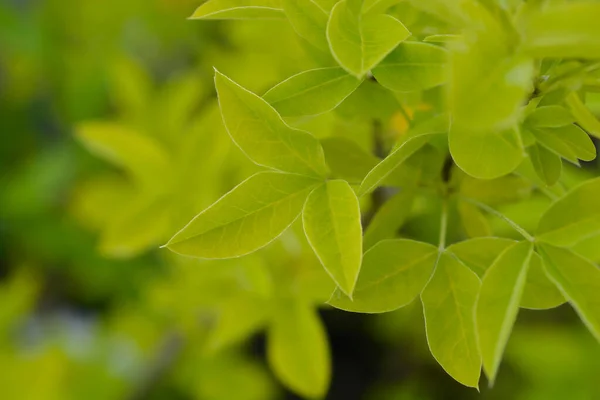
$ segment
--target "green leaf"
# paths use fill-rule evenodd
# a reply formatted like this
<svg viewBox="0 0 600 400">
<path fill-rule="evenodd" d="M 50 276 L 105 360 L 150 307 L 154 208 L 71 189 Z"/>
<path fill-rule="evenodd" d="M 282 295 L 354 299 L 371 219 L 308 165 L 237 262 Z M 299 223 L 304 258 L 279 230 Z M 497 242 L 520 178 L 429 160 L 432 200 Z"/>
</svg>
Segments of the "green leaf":
<svg viewBox="0 0 600 400">
<path fill-rule="evenodd" d="M 296 32 L 314 46 L 325 51 L 329 51 L 329 45 L 326 36 L 326 30 L 329 17 L 329 12 L 324 8 L 315 0 L 283 0 L 283 6 L 285 14 Z"/>
<path fill-rule="evenodd" d="M 600 14 L 600 4 L 596 2 L 571 2 L 562 4 L 554 4 L 538 12 L 532 13 L 526 22 L 524 35 L 525 39 L 524 47 L 527 52 L 537 58 L 549 57 L 556 58 L 578 58 L 591 59 L 600 58 L 600 26 L 597 19 Z"/>
<path fill-rule="evenodd" d="M 486 271 L 494 261 L 502 252 L 515 243 L 514 240 L 496 237 L 483 237 L 479 238 L 475 238 L 456 243 L 447 248 L 447 252 L 454 254 L 457 257 L 471 269 L 481 278 L 484 276 Z"/>
<path fill-rule="evenodd" d="M 247 296 L 237 296 L 218 303 L 216 321 L 213 329 L 211 329 L 206 340 L 205 351 L 210 353 L 214 353 L 233 345 L 247 338 L 256 332 L 264 326 L 267 320 L 267 305 L 265 301 L 261 299 Z"/>
<path fill-rule="evenodd" d="M 433 135 L 446 133 L 448 131 L 449 121 L 447 115 L 439 115 L 415 127 L 410 133 L 407 140 L 395 149 L 383 160 L 372 169 L 362 182 L 358 192 L 359 197 L 368 193 L 378 186 L 387 177 L 401 164 L 425 145 L 431 139 Z"/>
<path fill-rule="evenodd" d="M 361 266 L 362 256 L 362 232 L 360 208 L 356 195 L 347 182 L 340 180 L 333 180 L 316 188 L 310 195 L 307 200 L 302 214 L 304 230 L 309 242 L 325 269 L 343 292 L 351 298 Z"/>
<path fill-rule="evenodd" d="M 461 384 L 471 387 L 477 388 L 481 370 L 481 358 L 478 348 L 474 320 L 476 299 L 481 285 L 480 281 L 476 274 L 452 256 L 446 253 L 442 253 L 438 262 L 433 276 L 421 294 L 423 306 L 428 344 L 432 354 L 445 371 Z"/>
<path fill-rule="evenodd" d="M 486 272 L 483 278 L 476 308 L 476 322 L 480 349 L 482 357 L 484 369 L 491 385 L 494 383 L 503 354 L 518 313 L 520 301 L 524 290 L 528 268 L 533 250 L 533 245 L 529 242 L 519 242 L 506 249 L 494 262 Z"/>
<path fill-rule="evenodd" d="M 566 98 L 566 102 L 579 125 L 591 135 L 597 138 L 600 138 L 600 122 L 596 117 L 583 102 L 576 92 L 571 92 Z"/>
<path fill-rule="evenodd" d="M 309 306 L 295 302 L 285 302 L 279 305 L 275 318 L 268 331 L 267 356 L 269 363 L 275 374 L 286 386 L 300 395 L 310 398 L 323 398 L 328 390 L 331 372 L 330 352 L 325 330 L 316 312 Z"/>
<path fill-rule="evenodd" d="M 219 102 L 224 123 L 231 138 L 250 159 L 257 164 L 283 171 L 318 177 L 324 177 L 327 172 L 322 148 L 318 140 L 309 133 L 289 127 L 282 119 L 275 109 L 264 100 L 258 96 L 245 89 L 217 71 L 215 79 Z"/>
<path fill-rule="evenodd" d="M 542 257 L 535 253 L 533 253 L 527 275 L 527 280 L 521 300 L 521 307 L 536 310 L 543 310 L 557 307 L 565 303 L 565 299 L 553 282 L 549 280 L 545 270 Z"/>
<path fill-rule="evenodd" d="M 539 223 L 536 237 L 538 240 L 558 246 L 571 246 L 584 239 L 600 232 L 600 207 L 598 207 L 598 200 L 600 197 L 600 177 L 586 182 L 577 186 L 556 202 L 544 213 Z"/>
<path fill-rule="evenodd" d="M 450 151 L 455 162 L 464 172 L 476 178 L 483 179 L 494 179 L 505 175 L 515 170 L 524 158 L 524 153 L 519 143 L 518 131 L 511 129 L 497 133 L 477 133 L 467 130 L 458 130 L 453 127 L 450 132 L 449 137 L 449 141 Z"/>
<path fill-rule="evenodd" d="M 412 206 L 415 196 L 415 189 L 408 187 L 403 187 L 399 192 L 393 196 L 382 205 L 369 223 L 366 229 L 363 240 L 363 247 L 367 250 L 381 240 L 393 238 L 398 230 L 408 218 L 412 210 Z"/>
<path fill-rule="evenodd" d="M 144 188 L 163 186 L 167 179 L 170 168 L 168 156 L 159 143 L 149 137 L 132 130 L 125 126 L 109 122 L 86 122 L 76 127 L 76 137 L 91 153 L 125 170 Z"/>
<path fill-rule="evenodd" d="M 337 67 L 323 68 L 306 71 L 293 76 L 277 85 L 264 94 L 263 98 L 284 117 L 291 117 L 317 115 L 333 110 L 358 88 L 362 81 L 351 75 L 348 75 L 344 69 Z"/>
<path fill-rule="evenodd" d="M 209 0 L 197 8 L 190 19 L 259 19 L 278 19 L 285 18 L 280 0 Z"/>
<path fill-rule="evenodd" d="M 541 244 L 539 248 L 544 261 L 545 269 L 549 277 L 557 286 L 573 307 L 593 335 L 600 341 L 600 268 L 569 250 L 555 247 L 550 245 Z"/>
<path fill-rule="evenodd" d="M 384 13 L 388 9 L 397 4 L 403 0 L 364 0 L 362 9 L 362 13 L 365 14 Z"/>
<path fill-rule="evenodd" d="M 381 14 L 362 16 L 363 0 L 341 0 L 333 7 L 327 26 L 327 36 L 332 53 L 340 65 L 350 73 L 360 78 L 374 67 L 401 42 L 411 35 L 401 22 L 389 15 Z"/>
<path fill-rule="evenodd" d="M 486 237 L 484 238 L 476 238 L 454 244 L 447 249 L 455 255 L 477 274 L 481 278 L 484 276 L 487 270 L 501 253 L 517 242 L 508 239 L 493 237 Z M 548 309 L 556 307 L 564 303 L 564 298 L 552 282 L 547 277 L 543 269 L 541 257 L 534 253 L 531 260 L 524 291 L 521 301 L 521 307 L 531 309 Z"/>
<path fill-rule="evenodd" d="M 483 213 L 475 206 L 470 203 L 460 201 L 458 204 L 458 211 L 467 236 L 472 237 L 476 237 L 491 236 L 492 234 L 491 228 L 487 219 Z"/>
<path fill-rule="evenodd" d="M 166 247 L 177 254 L 203 258 L 232 258 L 248 254 L 265 246 L 278 237 L 298 217 L 309 194 L 319 182 L 309 177 L 273 172 L 263 172 L 252 176 L 240 184 L 208 208 L 199 214 L 167 243 Z"/>
<path fill-rule="evenodd" d="M 347 311 L 363 313 L 380 313 L 392 311 L 411 303 L 421 292 L 430 278 L 438 256 L 436 247 L 426 243 L 400 239 L 401 240 L 385 240 L 380 242 L 367 251 L 364 256 L 363 262 L 352 300 L 337 288 L 328 303 L 334 307 Z"/>
<path fill-rule="evenodd" d="M 530 181 L 519 176 L 513 175 L 509 175 L 498 178 L 487 180 L 475 179 L 465 175 L 460 184 L 460 194 L 465 197 L 490 205 L 509 203 L 520 201 L 530 197 L 532 190 L 532 185 Z"/>
<path fill-rule="evenodd" d="M 428 36 L 423 39 L 423 42 L 432 43 L 450 43 L 455 42 L 461 39 L 461 35 L 449 34 L 438 34 L 436 35 L 432 35 Z"/>
<path fill-rule="evenodd" d="M 569 125 L 558 128 L 540 128 L 531 130 L 538 142 L 549 150 L 578 165 L 578 159 L 589 161 L 593 160 L 596 156 L 596 150 L 594 145 L 590 138 L 582 129 L 575 125 Z"/>
<path fill-rule="evenodd" d="M 502 31 L 490 28 L 485 32 L 479 32 L 472 36 L 478 39 L 474 41 L 464 40 L 452 45 L 449 60 L 450 77 L 448 87 L 448 103 L 453 119 L 453 126 L 458 131 L 475 131 L 479 133 L 496 131 L 507 129 L 518 121 L 522 105 L 533 88 L 534 69 L 532 59 L 511 55 Z"/>
<path fill-rule="evenodd" d="M 546 149 L 545 147 L 536 144 L 528 148 L 528 154 L 535 171 L 540 179 L 548 186 L 552 186 L 557 182 L 561 175 L 562 167 L 562 162 L 560 157 Z"/>
<path fill-rule="evenodd" d="M 322 147 L 323 147 L 327 164 L 330 169 L 333 176 L 347 181 L 352 184 L 359 184 L 371 170 L 381 160 L 364 150 L 355 142 L 349 139 L 342 137 L 329 137 L 321 140 Z"/>
<path fill-rule="evenodd" d="M 406 92 L 426 90 L 442 84 L 446 81 L 445 70 L 447 56 L 447 52 L 444 48 L 425 43 L 413 42 L 403 42 L 372 70 L 374 76 L 380 84 L 391 90 L 401 92 Z"/>
<path fill-rule="evenodd" d="M 554 105 L 544 106 L 537 108 L 530 114 L 528 116 L 525 122 L 527 124 L 534 128 L 557 128 L 572 124 L 576 121 L 571 113 L 565 107 Z"/>
</svg>

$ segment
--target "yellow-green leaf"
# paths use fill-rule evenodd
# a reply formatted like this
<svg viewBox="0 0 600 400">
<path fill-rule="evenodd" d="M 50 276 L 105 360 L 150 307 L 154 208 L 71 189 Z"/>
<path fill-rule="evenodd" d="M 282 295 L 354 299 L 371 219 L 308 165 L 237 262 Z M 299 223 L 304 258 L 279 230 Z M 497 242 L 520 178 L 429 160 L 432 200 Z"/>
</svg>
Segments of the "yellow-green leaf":
<svg viewBox="0 0 600 400">
<path fill-rule="evenodd" d="M 477 388 L 481 370 L 481 358 L 478 347 L 474 320 L 476 299 L 481 285 L 479 278 L 470 269 L 448 253 L 442 253 L 438 262 L 433 276 L 421 294 L 425 319 L 427 339 L 431 353 L 448 374 L 462 384 L 471 387 Z"/>
<path fill-rule="evenodd" d="M 490 383 L 494 383 L 503 354 L 518 313 L 519 306 L 525 285 L 527 273 L 534 246 L 529 242 L 519 242 L 509 247 L 503 251 L 486 272 L 483 278 L 476 308 L 476 322 L 479 344 L 483 362 L 483 367 Z"/>
<path fill-rule="evenodd" d="M 293 117 L 315 115 L 321 114 L 335 109 L 345 99 L 357 89 L 362 81 L 347 73 L 344 69 L 337 67 L 323 68 L 306 71 L 293 76 L 275 86 L 262 97 L 284 117 Z"/>
<path fill-rule="evenodd" d="M 380 160 L 360 147 L 357 143 L 347 138 L 335 136 L 322 139 L 321 143 L 323 147 L 327 164 L 330 169 L 333 176 L 347 181 L 352 184 L 359 184 L 371 170 Z"/>
<path fill-rule="evenodd" d="M 596 265 L 577 255 L 570 250 L 556 247 L 550 245 L 542 244 L 538 247 L 544 260 L 545 269 L 549 277 L 556 285 L 568 300 L 592 334 L 600 341 L 600 268 Z"/>
<path fill-rule="evenodd" d="M 279 305 L 273 321 L 268 331 L 267 356 L 270 365 L 276 375 L 285 385 L 298 394 L 310 398 L 323 398 L 328 390 L 331 372 L 330 352 L 325 330 L 316 312 L 310 306 L 296 302 L 288 301 Z"/>
<path fill-rule="evenodd" d="M 584 239 L 600 232 L 600 208 L 598 205 L 598 199 L 600 199 L 600 178 L 596 178 L 585 182 L 573 189 L 560 199 L 553 204 L 543 215 L 539 223 L 536 237 L 541 241 L 559 246 L 571 246 Z"/>
<path fill-rule="evenodd" d="M 384 203 L 370 221 L 366 229 L 363 240 L 363 245 L 365 249 L 369 249 L 378 242 L 385 239 L 389 239 L 393 238 L 398 230 L 404 223 L 409 216 L 412 210 L 413 201 L 415 197 L 415 189 L 408 187 L 403 187 L 400 191 Z"/>
<path fill-rule="evenodd" d="M 198 8 L 190 18 L 191 19 L 276 19 L 285 18 L 280 0 L 208 0 Z"/>
<path fill-rule="evenodd" d="M 524 34 L 525 40 L 524 46 L 526 51 L 533 56 L 540 58 L 546 57 L 557 58 L 578 58 L 591 59 L 600 58 L 600 26 L 597 21 L 600 14 L 600 3 L 589 1 L 585 2 L 566 2 L 549 6 L 538 12 L 532 13 L 525 23 L 525 30 Z"/>
<path fill-rule="evenodd" d="M 351 297 L 353 292 L 362 262 L 362 232 L 360 208 L 356 195 L 347 182 L 340 180 L 334 180 L 320 186 L 312 192 L 307 200 L 302 214 L 304 230 L 309 242 L 325 269 L 343 292 Z"/>
<path fill-rule="evenodd" d="M 576 92 L 571 92 L 565 99 L 568 106 L 579 125 L 591 135 L 600 138 L 600 122 L 597 118 L 583 102 Z"/>
<path fill-rule="evenodd" d="M 215 80 L 223 121 L 231 138 L 252 161 L 259 165 L 283 171 L 317 177 L 324 177 L 327 172 L 322 147 L 317 139 L 307 132 L 292 128 L 286 124 L 276 110 L 263 99 L 234 82 L 221 73 L 216 72 Z"/>
<path fill-rule="evenodd" d="M 375 66 L 401 42 L 410 36 L 410 33 L 403 24 L 392 16 L 383 14 L 367 15 L 362 15 L 363 0 L 341 0 L 333 7 L 327 26 L 327 36 L 332 54 L 341 66 L 355 76 L 362 77 Z"/>
<path fill-rule="evenodd" d="M 421 292 L 431 276 L 438 255 L 436 247 L 426 243 L 400 239 L 401 240 L 385 240 L 378 243 L 365 253 L 363 263 L 352 299 L 347 296 L 340 290 L 336 289 L 328 303 L 334 307 L 347 311 L 363 313 L 380 313 L 392 311 L 411 303 Z"/>
<path fill-rule="evenodd" d="M 551 186 L 555 184 L 561 176 L 562 168 L 562 161 L 560 157 L 542 146 L 535 144 L 528 148 L 529 157 L 535 171 L 538 176 L 547 186 Z"/>
<path fill-rule="evenodd" d="M 283 7 L 285 14 L 296 32 L 310 43 L 322 50 L 329 51 L 329 45 L 327 41 L 326 34 L 327 23 L 329 18 L 329 13 L 317 0 L 283 0 Z"/>
<path fill-rule="evenodd" d="M 269 172 L 255 174 L 240 184 L 208 208 L 199 214 L 167 243 L 166 247 L 178 254 L 202 258 L 227 258 L 238 257 L 260 249 L 275 239 L 298 217 L 309 194 L 319 182 L 311 178 L 298 175 Z"/>
<path fill-rule="evenodd" d="M 539 128 L 531 130 L 538 142 L 549 150 L 562 157 L 578 165 L 578 159 L 589 161 L 593 160 L 596 156 L 596 150 L 594 145 L 590 138 L 582 129 L 575 125 L 569 125 L 557 128 Z"/>
<path fill-rule="evenodd" d="M 426 90 L 444 83 L 446 79 L 445 70 L 447 58 L 447 52 L 444 48 L 426 43 L 412 42 L 403 42 L 372 70 L 374 76 L 380 84 L 394 91 L 403 92 Z"/>
</svg>

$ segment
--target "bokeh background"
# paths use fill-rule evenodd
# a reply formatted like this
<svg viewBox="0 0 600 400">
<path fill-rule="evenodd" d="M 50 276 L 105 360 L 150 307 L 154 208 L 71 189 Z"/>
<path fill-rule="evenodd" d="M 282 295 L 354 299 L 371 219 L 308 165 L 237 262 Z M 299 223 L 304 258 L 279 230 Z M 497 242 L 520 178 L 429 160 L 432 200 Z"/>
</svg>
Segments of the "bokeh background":
<svg viewBox="0 0 600 400">
<path fill-rule="evenodd" d="M 223 129 L 213 89 L 213 66 L 258 94 L 290 75 L 312 67 L 307 51 L 286 21 L 187 21 L 200 0 L 1 0 L 0 5 L 0 398 L 4 400 L 133 399 L 267 400 L 297 398 L 276 381 L 265 359 L 265 339 L 259 312 L 277 297 L 301 296 L 316 305 L 326 301 L 330 282 L 293 232 L 254 256 L 232 261 L 195 261 L 175 256 L 158 247 L 202 209 L 257 170 L 232 144 Z M 444 373 L 428 352 L 419 302 L 402 310 L 379 316 L 356 315 L 322 307 L 320 311 L 332 345 L 333 373 L 328 399 L 497 399 L 600 400 L 600 348 L 567 305 L 545 313 L 522 310 L 495 388 L 482 385 L 481 393 L 460 386 Z M 322 136 L 333 130 L 365 142 L 364 128 L 350 118 L 358 112 L 349 105 L 337 115 L 315 122 L 312 131 Z M 534 225 L 538 198 L 504 210 L 525 225 Z M 128 132 L 130 140 L 107 147 L 90 145 L 79 138 L 87 133 L 101 138 L 118 131 Z M 368 112 L 401 131 L 403 124 L 396 109 L 375 105 Z M 597 164 L 590 164 L 585 173 L 598 175 Z M 590 257 L 600 258 L 597 246 L 590 246 Z"/>
</svg>

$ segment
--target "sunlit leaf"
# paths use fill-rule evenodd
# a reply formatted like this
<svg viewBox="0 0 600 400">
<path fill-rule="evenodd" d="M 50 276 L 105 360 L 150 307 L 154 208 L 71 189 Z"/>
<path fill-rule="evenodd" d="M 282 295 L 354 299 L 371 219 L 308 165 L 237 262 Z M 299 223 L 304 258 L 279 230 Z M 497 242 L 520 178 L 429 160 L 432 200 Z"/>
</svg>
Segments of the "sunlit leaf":
<svg viewBox="0 0 600 400">
<path fill-rule="evenodd" d="M 279 236 L 299 215 L 306 199 L 310 193 L 319 182 L 304 176 L 271 172 L 265 172 L 254 175 L 240 184 L 208 208 L 199 214 L 167 243 L 166 247 L 179 254 L 203 258 L 230 258 L 245 255 L 265 246 Z"/>
<path fill-rule="evenodd" d="M 526 123 L 534 128 L 557 128 L 569 125 L 575 122 L 575 119 L 569 110 L 561 106 L 552 105 L 550 106 L 543 106 L 536 109 L 530 114 L 527 116 Z"/>
<path fill-rule="evenodd" d="M 326 270 L 343 292 L 349 296 L 352 296 L 361 265 L 362 257 L 362 232 L 360 210 L 358 200 L 354 192 L 347 182 L 340 180 L 334 180 L 322 185 L 312 192 L 306 202 L 302 215 L 304 229 L 308 241 Z"/>
<path fill-rule="evenodd" d="M 378 243 L 366 252 L 352 300 L 337 288 L 328 303 L 332 306 L 343 310 L 362 313 L 380 313 L 392 311 L 410 303 L 420 294 L 431 275 L 438 256 L 437 248 L 429 244 L 410 240 L 385 240 Z"/>
<path fill-rule="evenodd" d="M 311 398 L 323 398 L 328 389 L 331 372 L 329 347 L 325 330 L 316 312 L 308 306 L 295 302 L 285 302 L 279 305 L 275 318 L 268 331 L 267 350 L 267 356 L 270 364 L 277 377 L 288 387 L 299 394 Z"/>
<path fill-rule="evenodd" d="M 596 156 L 596 150 L 594 144 L 586 133 L 580 128 L 575 125 L 568 125 L 558 128 L 540 128 L 531 130 L 538 142 L 549 150 L 562 157 L 576 164 L 578 163 L 578 159 L 589 161 L 593 160 Z"/>
<path fill-rule="evenodd" d="M 358 77 L 362 77 L 372 68 L 376 65 L 400 43 L 408 37 L 410 33 L 401 22 L 389 15 L 379 14 L 362 16 L 363 0 L 341 0 L 333 7 L 327 26 L 327 36 L 332 53 L 340 65 L 352 74 Z"/>
<path fill-rule="evenodd" d="M 598 200 L 600 197 L 600 178 L 587 181 L 573 189 L 563 197 L 554 203 L 543 215 L 540 221 L 536 236 L 540 240 L 558 246 L 571 246 L 584 239 L 600 232 L 600 207 L 598 207 Z"/>
<path fill-rule="evenodd" d="M 315 115 L 321 114 L 332 110 L 357 89 L 361 81 L 341 68 L 335 67 L 331 68 L 324 68 L 307 71 L 295 75 L 280 83 L 264 94 L 263 98 L 284 117 Z"/>
<path fill-rule="evenodd" d="M 287 17 L 296 32 L 310 43 L 322 50 L 329 51 L 329 45 L 327 41 L 326 34 L 327 23 L 329 18 L 329 12 L 316 0 L 282 0 L 284 10 Z"/>
<path fill-rule="evenodd" d="M 494 383 L 503 354 L 518 313 L 519 306 L 525 285 L 527 273 L 534 246 L 528 242 L 521 242 L 511 246 L 501 253 L 491 266 L 487 270 L 483 278 L 476 308 L 476 321 L 480 351 L 482 356 L 484 370 L 491 384 Z"/>
<path fill-rule="evenodd" d="M 413 42 L 403 42 L 374 68 L 372 72 L 377 81 L 384 86 L 394 91 L 405 92 L 424 90 L 437 86 L 445 82 L 446 77 L 444 67 L 446 66 L 447 52 L 444 48 L 425 43 Z"/>
<path fill-rule="evenodd" d="M 569 250 L 543 244 L 540 247 L 541 254 L 544 259 L 545 270 L 550 278 L 557 286 L 573 307 L 593 335 L 600 341 L 600 268 Z"/>
<path fill-rule="evenodd" d="M 562 163 L 561 158 L 544 147 L 536 144 L 528 148 L 528 154 L 535 171 L 539 177 L 547 186 L 551 186 L 555 184 L 561 176 L 562 168 Z"/>
<path fill-rule="evenodd" d="M 571 92 L 566 98 L 566 102 L 571 112 L 580 126 L 584 129 L 591 135 L 595 136 L 596 138 L 600 138 L 600 122 L 597 118 L 583 102 L 576 92 Z"/>
<path fill-rule="evenodd" d="M 524 158 L 524 151 L 520 146 L 518 137 L 519 133 L 513 129 L 495 133 L 476 133 L 468 130 L 462 131 L 453 127 L 449 134 L 450 151 L 455 162 L 463 171 L 472 176 L 481 179 L 494 179 L 505 175 L 515 170 Z"/>
<path fill-rule="evenodd" d="M 421 294 L 425 319 L 427 338 L 431 353 L 448 374 L 464 385 L 477 388 L 481 370 L 481 358 L 478 347 L 475 328 L 475 306 L 481 283 L 477 275 L 451 255 L 444 253 L 440 257 L 433 276 Z"/>
<path fill-rule="evenodd" d="M 209 0 L 198 8 L 190 18 L 193 19 L 270 19 L 278 19 L 285 18 L 280 0 Z"/>
<path fill-rule="evenodd" d="M 326 175 L 326 168 L 322 149 L 318 140 L 309 133 L 289 127 L 281 118 L 274 108 L 261 98 L 245 89 L 217 71 L 215 81 L 224 123 L 232 139 L 252 161 L 260 165 L 284 171 L 318 177 Z"/>
</svg>

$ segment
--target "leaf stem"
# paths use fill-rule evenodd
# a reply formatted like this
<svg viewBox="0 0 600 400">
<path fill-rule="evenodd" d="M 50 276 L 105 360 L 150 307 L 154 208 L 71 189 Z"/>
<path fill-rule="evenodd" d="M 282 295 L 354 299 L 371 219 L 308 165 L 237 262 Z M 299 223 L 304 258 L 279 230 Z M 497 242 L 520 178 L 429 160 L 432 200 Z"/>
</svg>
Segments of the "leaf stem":
<svg viewBox="0 0 600 400">
<path fill-rule="evenodd" d="M 471 198 L 460 196 L 459 198 L 464 201 L 468 202 L 503 220 L 508 224 L 516 231 L 520 234 L 527 240 L 531 242 L 535 242 L 535 238 L 531 235 L 523 228 L 515 222 L 507 217 L 503 214 L 491 207 L 483 203 L 478 201 Z"/>
<path fill-rule="evenodd" d="M 444 197 L 442 205 L 441 218 L 440 224 L 439 243 L 438 250 L 439 248 L 440 253 L 444 251 L 446 246 L 447 225 L 448 223 L 448 202 L 447 197 Z"/>
</svg>

